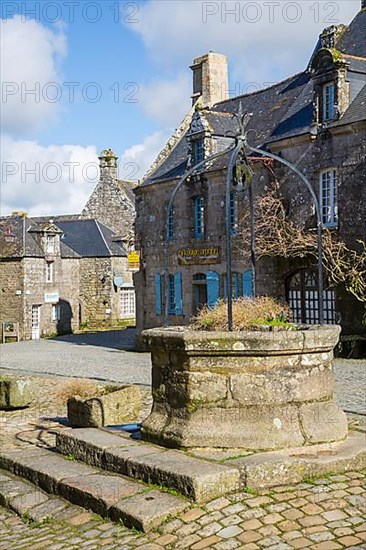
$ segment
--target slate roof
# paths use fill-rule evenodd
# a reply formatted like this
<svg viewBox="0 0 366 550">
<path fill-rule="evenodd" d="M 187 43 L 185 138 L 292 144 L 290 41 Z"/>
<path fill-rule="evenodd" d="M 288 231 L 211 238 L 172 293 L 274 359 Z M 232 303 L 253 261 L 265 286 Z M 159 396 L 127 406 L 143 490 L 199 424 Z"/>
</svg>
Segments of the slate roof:
<svg viewBox="0 0 366 550">
<path fill-rule="evenodd" d="M 62 230 L 63 234 L 61 238 L 62 243 L 73 250 L 81 257 L 95 257 L 128 256 L 122 244 L 112 241 L 113 232 L 96 220 L 92 219 L 78 220 L 60 221 L 54 218 L 54 223 Z"/>
<path fill-rule="evenodd" d="M 359 12 L 339 39 L 336 45 L 337 49 L 342 52 L 351 55 L 366 57 L 366 42 L 365 38 L 366 30 L 366 9 L 364 9 Z"/>
<path fill-rule="evenodd" d="M 44 250 L 39 246 L 35 237 L 37 233 L 50 225 L 50 220 L 62 233 L 60 241 L 61 258 L 100 257 L 109 257 L 113 256 L 126 257 L 127 253 L 122 243 L 113 240 L 114 235 L 111 230 L 96 220 L 90 219 L 80 219 L 76 216 L 69 216 L 24 218 L 24 230 L 23 226 L 23 218 L 19 216 L 11 216 L 0 218 L 0 258 L 45 257 Z M 5 233 L 9 229 L 15 238 L 13 243 L 7 243 L 5 239 Z"/>
<path fill-rule="evenodd" d="M 268 88 L 250 94 L 234 97 L 216 104 L 212 107 L 201 111 L 209 125 L 213 135 L 219 137 L 234 135 L 236 123 L 231 114 L 238 111 L 241 103 L 244 112 L 251 112 L 253 115 L 248 125 L 250 140 L 252 144 L 264 148 L 272 142 L 309 132 L 313 115 L 313 86 L 309 65 L 306 70 Z M 349 66 L 349 71 L 366 74 L 366 10 L 361 10 L 340 37 L 335 48 L 342 52 Z M 160 181 L 175 179 L 183 175 L 186 171 L 188 146 L 186 132 L 157 169 L 143 182 L 142 187 Z M 366 119 L 366 112 L 364 100 L 365 92 L 365 87 L 358 93 L 357 86 L 354 90 L 355 97 L 349 107 L 340 120 L 334 122 L 330 126 L 336 126 Z M 211 167 L 217 168 L 225 165 L 226 160 L 223 156 L 219 161 L 215 162 Z M 319 51 L 321 44 L 319 39 L 311 59 Z M 362 86 L 360 79 L 358 86 Z"/>
</svg>

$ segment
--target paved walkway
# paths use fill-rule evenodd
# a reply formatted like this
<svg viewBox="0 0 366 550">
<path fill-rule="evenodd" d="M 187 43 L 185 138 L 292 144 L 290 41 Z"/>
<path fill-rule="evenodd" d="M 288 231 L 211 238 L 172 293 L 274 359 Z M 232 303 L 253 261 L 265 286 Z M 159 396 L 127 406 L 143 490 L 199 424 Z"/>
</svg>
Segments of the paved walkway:
<svg viewBox="0 0 366 550">
<path fill-rule="evenodd" d="M 65 336 L 52 339 L 43 339 L 36 341 L 31 341 L 0 345 L 0 368 L 24 373 L 51 374 L 59 376 L 89 378 L 105 381 L 113 381 L 150 386 L 151 377 L 150 373 L 151 367 L 150 354 L 133 352 L 135 340 L 135 329 L 127 329 Z"/>
<path fill-rule="evenodd" d="M 138 353 L 133 351 L 135 338 L 135 333 L 133 329 L 128 329 L 123 331 L 119 330 L 60 337 L 55 339 L 24 342 L 4 345 L 0 345 L 0 369 L 9 370 L 15 372 L 90 378 L 103 381 L 113 381 L 150 386 L 151 380 L 151 362 L 149 353 Z M 366 385 L 366 361 L 346 360 L 337 359 L 335 363 L 336 397 L 341 407 L 350 411 L 366 414 L 366 397 L 364 389 Z"/>
</svg>

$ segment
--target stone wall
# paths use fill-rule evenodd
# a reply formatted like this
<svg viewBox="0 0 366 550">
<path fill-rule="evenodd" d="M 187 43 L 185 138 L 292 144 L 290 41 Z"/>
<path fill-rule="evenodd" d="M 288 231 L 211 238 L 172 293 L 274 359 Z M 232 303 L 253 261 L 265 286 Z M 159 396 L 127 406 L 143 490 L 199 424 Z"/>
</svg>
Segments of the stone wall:
<svg viewBox="0 0 366 550">
<path fill-rule="evenodd" d="M 23 338 L 23 317 L 24 303 L 23 292 L 19 295 L 16 294 L 17 289 L 23 291 L 23 268 L 22 263 L 20 259 L 12 259 L 6 260 L 2 259 L 0 263 L 0 322 L 14 322 L 19 323 L 20 333 L 20 337 Z"/>
<path fill-rule="evenodd" d="M 82 217 L 94 218 L 114 231 L 117 235 L 124 236 L 129 235 L 133 229 L 135 214 L 135 210 L 134 205 L 129 196 L 123 187 L 131 185 L 127 182 L 120 182 L 116 179 L 106 176 L 100 180 L 91 196 L 82 213 Z M 131 193 L 133 187 L 131 186 Z"/>
<path fill-rule="evenodd" d="M 54 260 L 53 277 L 53 282 L 46 282 L 46 262 L 44 258 L 27 258 L 24 260 L 25 278 L 25 287 L 26 291 L 25 300 L 25 339 L 30 339 L 32 336 L 32 305 L 41 305 L 40 315 L 41 327 L 41 335 L 47 335 L 57 333 L 70 332 L 79 328 L 79 259 L 62 259 L 59 257 Z M 45 303 L 45 293 L 53 293 L 56 291 L 59 295 L 60 319 L 52 321 L 52 303 Z"/>
<path fill-rule="evenodd" d="M 102 324 L 111 320 L 115 320 L 120 318 L 120 291 L 114 284 L 114 274 L 122 275 L 124 282 L 132 283 L 132 275 L 127 269 L 127 258 L 116 257 L 106 258 L 95 258 L 82 258 L 80 261 L 80 291 L 81 319 L 83 323 Z"/>
</svg>

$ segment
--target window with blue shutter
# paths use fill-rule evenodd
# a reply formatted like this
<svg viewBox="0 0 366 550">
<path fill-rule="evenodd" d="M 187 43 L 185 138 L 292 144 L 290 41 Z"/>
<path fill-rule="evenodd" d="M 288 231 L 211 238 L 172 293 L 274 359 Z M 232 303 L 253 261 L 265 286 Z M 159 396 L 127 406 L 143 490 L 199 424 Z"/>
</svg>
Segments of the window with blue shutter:
<svg viewBox="0 0 366 550">
<path fill-rule="evenodd" d="M 209 307 L 214 307 L 219 300 L 219 276 L 217 272 L 209 271 L 206 276 L 207 286 L 207 302 Z"/>
<path fill-rule="evenodd" d="M 162 278 L 160 274 L 155 274 L 155 307 L 156 315 L 161 315 L 162 313 Z"/>
<path fill-rule="evenodd" d="M 238 212 L 237 193 L 233 191 L 230 194 L 230 231 L 232 235 L 233 235 L 237 234 L 238 230 Z"/>
<path fill-rule="evenodd" d="M 168 236 L 168 240 L 171 241 L 173 240 L 174 236 L 174 210 L 172 206 L 169 211 L 168 224 L 168 232 L 167 230 Z"/>
<path fill-rule="evenodd" d="M 248 270 L 243 273 L 242 279 L 243 293 L 244 298 L 245 297 L 253 297 L 254 293 L 253 291 L 254 287 L 253 280 L 253 274 L 252 270 Z"/>
<path fill-rule="evenodd" d="M 175 315 L 179 316 L 183 315 L 183 311 L 182 290 L 182 274 L 177 272 L 174 276 L 174 283 L 175 305 Z"/>
<path fill-rule="evenodd" d="M 194 201 L 195 228 L 195 236 L 196 238 L 200 238 L 204 237 L 204 229 L 205 231 L 204 222 L 204 199 L 201 195 L 201 197 L 196 197 Z"/>
</svg>

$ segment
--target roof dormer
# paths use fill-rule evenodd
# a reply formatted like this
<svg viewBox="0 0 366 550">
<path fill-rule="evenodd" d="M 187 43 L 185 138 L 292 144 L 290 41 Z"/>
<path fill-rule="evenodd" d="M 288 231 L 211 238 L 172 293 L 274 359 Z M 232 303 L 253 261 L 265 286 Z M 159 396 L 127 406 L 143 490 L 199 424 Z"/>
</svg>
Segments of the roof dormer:
<svg viewBox="0 0 366 550">
<path fill-rule="evenodd" d="M 314 123 L 319 124 L 328 124 L 342 117 L 349 105 L 350 101 L 350 87 L 347 77 L 347 72 L 349 64 L 342 53 L 335 48 L 337 41 L 344 30 L 343 26 L 337 27 L 333 26 L 324 30 L 320 37 L 320 43 L 321 47 L 311 61 L 310 69 L 314 85 Z"/>
</svg>

